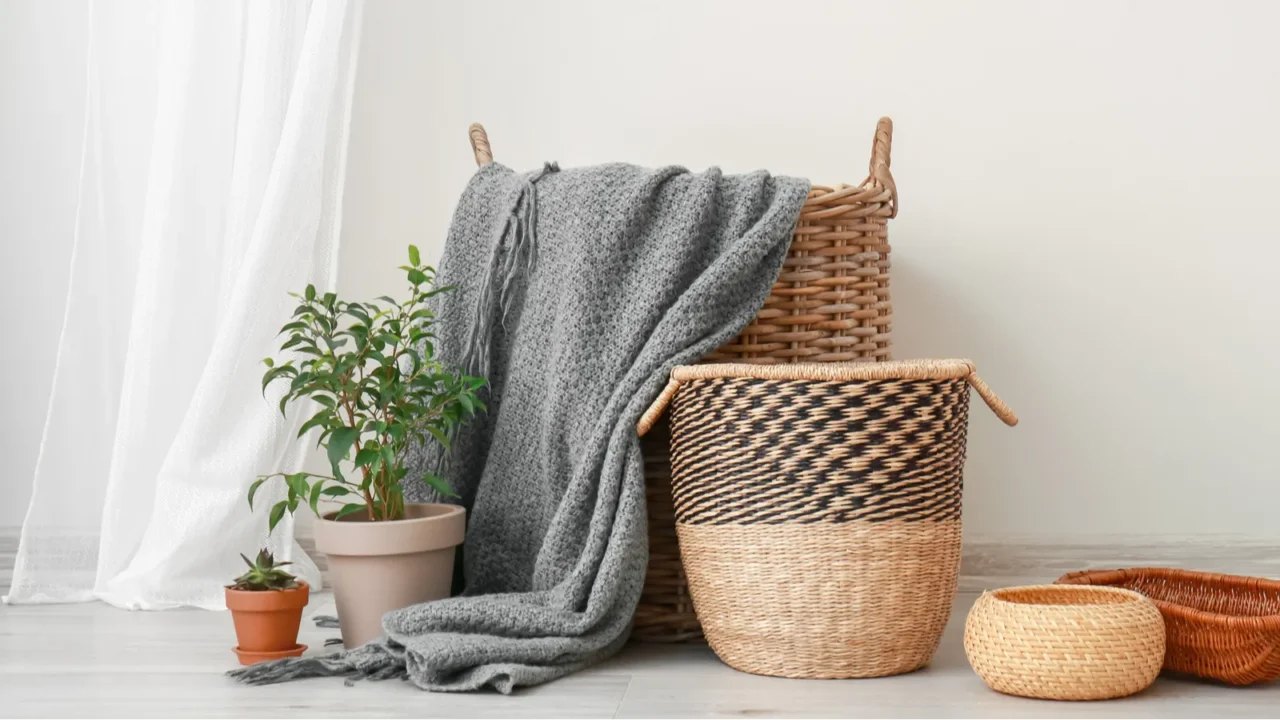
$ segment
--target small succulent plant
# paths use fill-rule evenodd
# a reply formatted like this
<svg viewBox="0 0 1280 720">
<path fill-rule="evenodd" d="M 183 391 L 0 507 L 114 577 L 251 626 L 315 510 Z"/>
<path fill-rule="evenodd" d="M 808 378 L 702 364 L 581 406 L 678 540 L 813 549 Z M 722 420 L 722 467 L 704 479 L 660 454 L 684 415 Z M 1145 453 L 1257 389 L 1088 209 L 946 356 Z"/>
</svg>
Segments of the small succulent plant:
<svg viewBox="0 0 1280 720">
<path fill-rule="evenodd" d="M 253 591 L 286 590 L 298 588 L 299 584 L 294 576 L 281 568 L 290 562 L 277 563 L 271 552 L 264 548 L 258 554 L 256 562 L 241 554 L 242 558 L 250 569 L 226 587 L 234 590 Z"/>
</svg>

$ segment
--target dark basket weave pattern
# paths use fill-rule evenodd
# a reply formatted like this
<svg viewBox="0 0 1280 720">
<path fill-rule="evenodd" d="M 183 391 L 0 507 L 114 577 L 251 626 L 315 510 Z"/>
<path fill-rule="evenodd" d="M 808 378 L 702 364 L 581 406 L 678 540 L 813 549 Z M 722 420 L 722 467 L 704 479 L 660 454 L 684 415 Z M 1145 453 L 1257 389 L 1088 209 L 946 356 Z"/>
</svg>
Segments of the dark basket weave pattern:
<svg viewBox="0 0 1280 720">
<path fill-rule="evenodd" d="M 643 435 L 669 405 L 676 532 L 694 606 L 711 647 L 727 664 L 748 672 L 787 677 L 831 678 L 880 676 L 915 670 L 929 661 L 949 617 L 960 557 L 960 501 L 969 403 L 967 389 L 972 384 L 1007 423 L 1017 419 L 974 375 L 966 360 L 868 364 L 704 365 L 675 368 L 671 383 L 641 420 L 638 430 Z"/>
<path fill-rule="evenodd" d="M 855 520 L 953 520 L 959 518 L 968 408 L 968 386 L 963 378 L 933 380 L 898 379 L 857 382 L 774 380 L 750 378 L 712 378 L 687 382 L 672 404 L 673 469 L 678 481 L 674 493 L 676 522 L 690 524 L 839 523 Z"/>
</svg>

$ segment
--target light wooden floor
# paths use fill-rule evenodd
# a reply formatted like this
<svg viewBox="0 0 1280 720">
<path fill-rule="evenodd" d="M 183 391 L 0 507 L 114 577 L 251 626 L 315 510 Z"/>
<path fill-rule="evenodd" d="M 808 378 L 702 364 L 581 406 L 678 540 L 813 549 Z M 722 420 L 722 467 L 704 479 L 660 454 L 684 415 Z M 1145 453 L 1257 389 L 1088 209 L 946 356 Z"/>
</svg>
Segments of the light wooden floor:
<svg viewBox="0 0 1280 720">
<path fill-rule="evenodd" d="M 233 664 L 233 632 L 228 614 L 201 611 L 125 612 L 100 604 L 45 606 L 0 606 L 0 717 L 94 716 L 121 717 L 343 717 L 366 716 L 443 717 L 957 717 L 1274 717 L 1280 714 L 1280 683 L 1250 688 L 1231 688 L 1192 680 L 1160 678 L 1150 690 L 1129 699 L 1096 703 L 1056 703 L 1003 696 L 988 690 L 970 669 L 963 655 L 960 630 L 974 594 L 967 589 L 957 600 L 953 618 L 931 667 L 909 675 L 874 680 L 802 681 L 750 676 L 725 667 L 706 647 L 631 646 L 615 659 L 578 675 L 515 694 L 425 694 L 400 681 L 346 685 L 339 679 L 318 679 L 265 687 L 242 687 L 222 676 Z M 307 622 L 301 639 L 317 652 L 336 631 L 318 629 Z M 0 546 L 0 588 L 7 587 L 12 558 Z M 319 594 L 307 612 L 323 612 L 331 600 Z"/>
</svg>

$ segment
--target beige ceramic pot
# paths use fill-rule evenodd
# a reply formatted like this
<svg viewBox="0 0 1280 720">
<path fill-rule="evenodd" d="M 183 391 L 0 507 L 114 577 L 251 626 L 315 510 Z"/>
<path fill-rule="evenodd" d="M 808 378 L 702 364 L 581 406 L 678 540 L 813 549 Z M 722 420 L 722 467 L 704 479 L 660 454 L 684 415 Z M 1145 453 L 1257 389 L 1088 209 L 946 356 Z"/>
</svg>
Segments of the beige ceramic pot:
<svg viewBox="0 0 1280 720">
<path fill-rule="evenodd" d="M 462 544 L 465 531 L 465 510 L 460 506 L 444 504 L 406 504 L 404 520 L 371 522 L 366 513 L 354 513 L 337 520 L 329 513 L 316 523 L 316 548 L 327 555 L 344 646 L 348 648 L 359 646 L 382 635 L 382 617 L 387 612 L 423 602 L 444 598 L 450 595 L 456 546 Z"/>
</svg>

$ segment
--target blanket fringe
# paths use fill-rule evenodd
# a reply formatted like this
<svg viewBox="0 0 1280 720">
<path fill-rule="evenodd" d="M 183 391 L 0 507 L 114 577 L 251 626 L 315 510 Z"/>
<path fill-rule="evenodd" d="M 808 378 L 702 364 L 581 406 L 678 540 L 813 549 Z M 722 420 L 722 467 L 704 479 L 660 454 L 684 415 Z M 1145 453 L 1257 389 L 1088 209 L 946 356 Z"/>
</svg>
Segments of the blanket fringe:
<svg viewBox="0 0 1280 720">
<path fill-rule="evenodd" d="M 516 282 L 522 273 L 527 277 L 536 260 L 537 195 L 535 184 L 548 174 L 560 171 L 557 162 L 546 162 L 543 168 L 528 175 L 521 186 L 509 214 L 493 243 L 489 262 L 481 284 L 474 318 L 468 334 L 462 356 L 462 364 L 467 374 L 479 377 L 489 377 L 495 322 L 505 325 L 507 317 L 514 306 L 517 297 Z"/>
<path fill-rule="evenodd" d="M 407 672 L 402 655 L 390 650 L 378 643 L 371 643 L 352 650 L 319 657 L 305 658 L 289 658 L 256 664 L 227 672 L 228 676 L 243 684 L 252 685 L 265 685 L 312 677 L 343 677 L 349 680 L 381 680 L 407 678 Z"/>
</svg>

